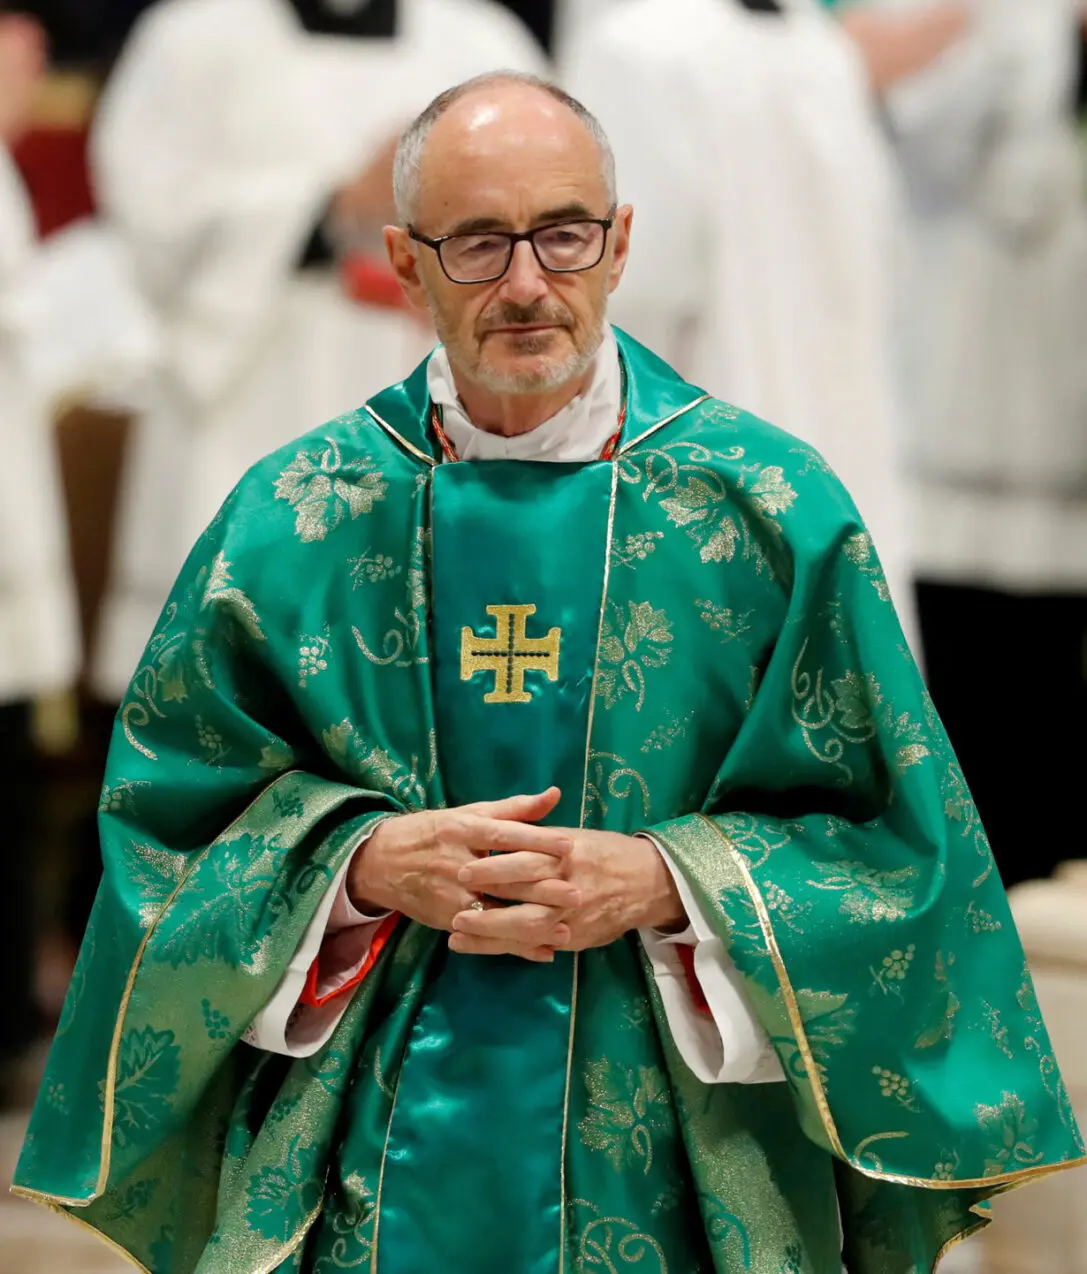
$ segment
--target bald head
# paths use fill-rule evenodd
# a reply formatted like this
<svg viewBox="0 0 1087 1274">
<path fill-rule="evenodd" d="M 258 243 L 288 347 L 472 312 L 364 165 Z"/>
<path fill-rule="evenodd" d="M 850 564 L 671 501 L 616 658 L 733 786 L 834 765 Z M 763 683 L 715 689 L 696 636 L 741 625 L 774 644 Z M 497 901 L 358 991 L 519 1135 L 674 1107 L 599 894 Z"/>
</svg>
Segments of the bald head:
<svg viewBox="0 0 1087 1274">
<path fill-rule="evenodd" d="M 490 182 L 501 180 L 504 170 L 512 181 L 539 166 L 557 165 L 596 174 L 609 204 L 616 203 L 614 154 L 599 122 L 582 104 L 556 86 L 537 77 L 513 72 L 497 72 L 474 78 L 442 93 L 411 123 L 399 143 L 394 166 L 394 192 L 398 217 L 402 225 L 413 224 L 429 189 L 447 180 L 451 167 L 462 177 Z"/>
</svg>

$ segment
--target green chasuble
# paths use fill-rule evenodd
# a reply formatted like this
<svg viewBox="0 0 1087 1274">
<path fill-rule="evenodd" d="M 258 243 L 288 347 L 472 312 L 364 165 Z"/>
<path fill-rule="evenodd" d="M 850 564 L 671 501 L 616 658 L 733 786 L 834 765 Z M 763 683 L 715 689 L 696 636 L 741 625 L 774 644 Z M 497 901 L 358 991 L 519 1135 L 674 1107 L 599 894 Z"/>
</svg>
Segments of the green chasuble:
<svg viewBox="0 0 1087 1274">
<path fill-rule="evenodd" d="M 345 1269 L 377 1274 L 841 1274 L 928 1274 L 947 1245 L 984 1223 L 986 1199 L 1031 1177 L 1075 1165 L 1084 1154 L 990 851 L 958 766 L 899 630 L 875 550 L 847 495 L 812 448 L 690 387 L 647 351 L 621 336 L 629 409 L 614 459 L 581 465 L 443 463 L 429 431 L 425 370 L 251 469 L 192 552 L 120 712 L 101 809 L 105 872 L 17 1174 L 17 1189 L 90 1225 L 152 1274 L 324 1274 Z M 391 815 L 540 789 L 556 781 L 564 793 L 553 823 L 653 834 L 668 850 L 724 942 L 784 1068 L 786 1083 L 702 1085 L 681 1060 L 636 935 L 548 965 L 450 954 L 445 935 L 402 920 L 325 1045 L 307 1060 L 264 1053 L 244 1041 L 250 1023 L 273 994 L 335 874 L 367 831 Z"/>
</svg>

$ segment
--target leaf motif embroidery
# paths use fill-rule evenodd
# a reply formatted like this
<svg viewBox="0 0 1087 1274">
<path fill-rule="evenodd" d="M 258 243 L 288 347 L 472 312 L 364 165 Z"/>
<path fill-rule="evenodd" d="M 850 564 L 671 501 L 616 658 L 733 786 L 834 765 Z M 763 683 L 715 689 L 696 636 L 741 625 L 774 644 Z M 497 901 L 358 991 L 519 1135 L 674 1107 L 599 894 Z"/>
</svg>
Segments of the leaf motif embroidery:
<svg viewBox="0 0 1087 1274">
<path fill-rule="evenodd" d="M 991 1139 L 983 1175 L 988 1177 L 1032 1166 L 1043 1159 L 1043 1152 L 1035 1150 L 1032 1140 L 1038 1130 L 1038 1121 L 1028 1115 L 1025 1104 L 1017 1094 L 1004 1092 L 1002 1102 L 994 1106 L 977 1105 L 975 1113 L 979 1126 Z"/>
<path fill-rule="evenodd" d="M 326 438 L 324 451 L 300 451 L 274 483 L 275 498 L 287 501 L 295 511 L 295 532 L 302 542 L 321 542 L 347 518 L 353 520 L 371 511 L 375 503 L 385 497 L 388 485 L 368 455 L 346 463 L 334 439 Z"/>
<path fill-rule="evenodd" d="M 241 589 L 233 585 L 230 571 L 231 563 L 227 561 L 224 553 L 220 552 L 213 561 L 203 596 L 200 609 L 205 610 L 214 607 L 221 607 L 234 617 L 252 639 L 263 642 L 265 638 L 260 619 L 252 602 Z"/>
<path fill-rule="evenodd" d="M 657 610 L 649 602 L 632 602 L 625 609 L 616 603 L 608 601 L 599 649 L 600 659 L 595 692 L 603 698 L 605 707 L 609 709 L 630 692 L 636 696 L 635 709 L 640 711 L 645 701 L 645 670 L 658 668 L 667 664 L 672 653 L 673 634 L 670 621 L 664 610 Z"/>
<path fill-rule="evenodd" d="M 635 1070 L 604 1058 L 589 1063 L 585 1074 L 591 1108 L 578 1126 L 586 1147 L 603 1152 L 618 1172 L 639 1164 L 647 1175 L 653 1164 L 653 1136 L 668 1132 L 673 1124 L 669 1090 L 663 1072 L 657 1067 L 640 1066 Z"/>
<path fill-rule="evenodd" d="M 281 1166 L 264 1168 L 250 1179 L 246 1191 L 248 1199 L 246 1214 L 248 1225 L 265 1240 L 287 1242 L 319 1205 L 322 1197 L 322 1175 L 319 1170 L 319 1151 L 316 1145 L 300 1146 L 301 1137 L 296 1137 L 291 1142 L 285 1161 Z"/>
<path fill-rule="evenodd" d="M 169 1116 L 173 1097 L 180 1079 L 180 1054 L 173 1031 L 156 1032 L 150 1025 L 140 1030 L 131 1030 L 122 1037 L 119 1053 L 114 1094 L 113 1143 L 120 1148 L 125 1148 L 159 1128 Z"/>
<path fill-rule="evenodd" d="M 233 968 L 252 966 L 277 919 L 293 910 L 294 901 L 279 885 L 275 846 L 261 837 L 244 834 L 232 841 L 218 844 L 193 875 L 172 908 L 173 928 L 154 950 L 155 957 L 177 967 L 202 961 L 221 961 Z"/>
</svg>

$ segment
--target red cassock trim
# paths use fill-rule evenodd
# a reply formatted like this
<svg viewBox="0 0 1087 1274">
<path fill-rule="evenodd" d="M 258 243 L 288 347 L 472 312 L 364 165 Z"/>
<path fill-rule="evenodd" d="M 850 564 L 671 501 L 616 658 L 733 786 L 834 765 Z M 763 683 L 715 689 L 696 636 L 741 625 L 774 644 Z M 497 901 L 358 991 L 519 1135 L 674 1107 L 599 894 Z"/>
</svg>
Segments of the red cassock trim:
<svg viewBox="0 0 1087 1274">
<path fill-rule="evenodd" d="M 675 948 L 687 980 L 689 990 L 696 1010 L 707 1015 L 710 1015 L 710 1008 L 695 971 L 694 963 L 695 947 L 681 942 Z"/>
<path fill-rule="evenodd" d="M 318 996 L 318 987 L 320 980 L 320 955 L 315 959 L 308 973 L 306 983 L 299 1000 L 300 1004 L 312 1007 L 322 1007 L 350 992 L 366 978 L 376 963 L 401 917 L 395 912 L 382 923 L 375 936 L 366 959 L 357 973 L 342 986 L 327 995 Z"/>
</svg>

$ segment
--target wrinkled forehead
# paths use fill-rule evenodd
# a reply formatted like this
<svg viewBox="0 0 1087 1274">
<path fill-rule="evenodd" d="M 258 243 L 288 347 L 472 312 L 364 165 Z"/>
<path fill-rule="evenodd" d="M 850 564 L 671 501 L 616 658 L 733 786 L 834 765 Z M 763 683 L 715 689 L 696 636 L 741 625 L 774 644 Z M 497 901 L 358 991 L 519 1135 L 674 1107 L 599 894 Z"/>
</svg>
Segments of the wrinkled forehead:
<svg viewBox="0 0 1087 1274">
<path fill-rule="evenodd" d="M 478 98 L 457 104 L 435 123 L 426 141 L 420 161 L 416 222 L 429 233 L 448 233 L 466 223 L 477 221 L 514 229 L 527 228 L 547 218 L 553 211 L 583 209 L 588 215 L 602 217 L 609 211 L 600 150 L 590 132 L 568 108 L 539 94 L 512 94 L 505 98 Z"/>
</svg>

